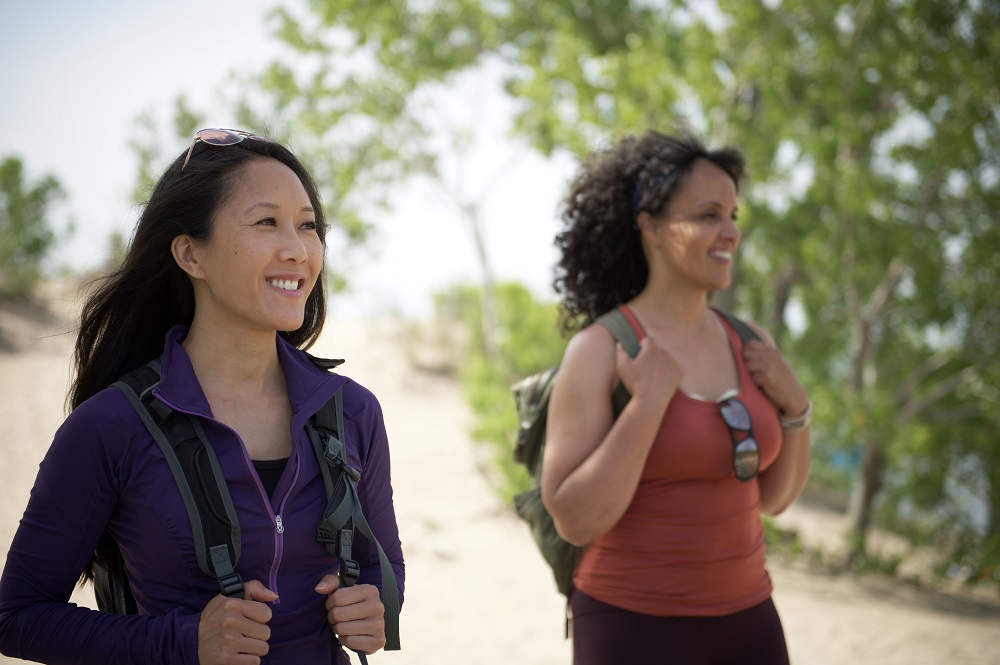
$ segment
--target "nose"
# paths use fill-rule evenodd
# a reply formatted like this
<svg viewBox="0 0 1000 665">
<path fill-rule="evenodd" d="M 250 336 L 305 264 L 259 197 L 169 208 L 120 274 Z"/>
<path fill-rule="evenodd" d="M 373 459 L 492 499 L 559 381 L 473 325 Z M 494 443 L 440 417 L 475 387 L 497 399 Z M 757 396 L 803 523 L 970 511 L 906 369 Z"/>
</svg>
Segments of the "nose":
<svg viewBox="0 0 1000 665">
<path fill-rule="evenodd" d="M 308 250 L 303 240 L 299 235 L 295 226 L 286 226 L 281 234 L 281 243 L 279 251 L 279 259 L 283 261 L 290 261 L 298 263 L 305 262 L 308 258 Z"/>
<path fill-rule="evenodd" d="M 724 224 L 721 231 L 722 237 L 732 243 L 734 248 L 739 244 L 741 237 L 741 233 L 736 224 L 735 217 L 730 216 Z"/>
</svg>

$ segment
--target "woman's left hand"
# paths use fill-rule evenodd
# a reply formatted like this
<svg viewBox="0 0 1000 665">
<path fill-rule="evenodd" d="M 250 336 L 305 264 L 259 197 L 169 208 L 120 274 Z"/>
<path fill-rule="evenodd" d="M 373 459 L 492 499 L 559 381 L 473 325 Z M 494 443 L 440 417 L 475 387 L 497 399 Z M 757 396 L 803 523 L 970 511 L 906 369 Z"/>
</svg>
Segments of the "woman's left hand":
<svg viewBox="0 0 1000 665">
<path fill-rule="evenodd" d="M 808 407 L 808 395 L 784 357 L 778 349 L 756 340 L 746 342 L 743 348 L 744 362 L 754 382 L 780 411 L 788 416 L 796 416 L 805 412 Z"/>
<path fill-rule="evenodd" d="M 386 641 L 384 615 L 384 607 L 380 599 L 379 592 L 375 586 L 362 584 L 341 588 L 339 577 L 335 575 L 325 575 L 314 590 L 327 596 L 326 604 L 328 622 L 342 645 L 357 652 L 372 654 L 385 646 Z"/>
</svg>

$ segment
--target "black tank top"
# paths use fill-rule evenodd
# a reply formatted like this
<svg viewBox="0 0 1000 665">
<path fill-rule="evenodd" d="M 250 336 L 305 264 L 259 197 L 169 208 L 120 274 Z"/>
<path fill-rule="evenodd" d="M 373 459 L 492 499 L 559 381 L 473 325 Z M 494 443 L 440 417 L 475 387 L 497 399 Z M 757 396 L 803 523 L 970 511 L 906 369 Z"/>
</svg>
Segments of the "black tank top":
<svg viewBox="0 0 1000 665">
<path fill-rule="evenodd" d="M 272 498 L 277 485 L 289 458 L 283 458 L 274 460 L 252 460 L 256 472 L 269 497 Z"/>
</svg>

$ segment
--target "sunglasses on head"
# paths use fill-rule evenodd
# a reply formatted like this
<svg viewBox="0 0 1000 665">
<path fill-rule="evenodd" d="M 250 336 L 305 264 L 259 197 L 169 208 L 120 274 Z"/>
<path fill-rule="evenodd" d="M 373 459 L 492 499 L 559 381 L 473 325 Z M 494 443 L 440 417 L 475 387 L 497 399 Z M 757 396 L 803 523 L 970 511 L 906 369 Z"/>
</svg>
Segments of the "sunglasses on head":
<svg viewBox="0 0 1000 665">
<path fill-rule="evenodd" d="M 743 403 L 736 399 L 727 399 L 719 403 L 720 411 L 723 419 L 730 431 L 734 453 L 734 471 L 737 478 L 745 483 L 754 478 L 758 473 L 760 461 L 760 452 L 752 428 L 749 411 Z M 745 432 L 747 436 L 738 441 L 736 432 Z"/>
<path fill-rule="evenodd" d="M 193 149 L 198 142 L 202 142 L 210 145 L 219 146 L 227 146 L 239 143 L 245 139 L 268 140 L 264 138 L 243 130 L 220 128 L 210 128 L 200 130 L 195 134 L 181 168 L 182 171 L 187 165 L 192 155 Z"/>
</svg>

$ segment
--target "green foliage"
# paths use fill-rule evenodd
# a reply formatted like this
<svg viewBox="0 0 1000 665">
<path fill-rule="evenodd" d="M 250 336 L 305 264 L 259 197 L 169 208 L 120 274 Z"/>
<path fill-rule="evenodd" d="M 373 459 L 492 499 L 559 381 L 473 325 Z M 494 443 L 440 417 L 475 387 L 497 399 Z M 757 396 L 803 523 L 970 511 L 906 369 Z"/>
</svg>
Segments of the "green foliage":
<svg viewBox="0 0 1000 665">
<path fill-rule="evenodd" d="M 498 354 L 493 362 L 487 359 L 480 321 L 481 301 L 477 287 L 459 286 L 435 295 L 436 311 L 439 319 L 456 322 L 464 326 L 470 333 L 466 358 L 461 377 L 466 396 L 475 418 L 473 436 L 486 444 L 499 470 L 500 493 L 507 499 L 528 487 L 530 479 L 524 467 L 513 462 L 512 456 L 518 423 L 510 386 L 519 379 L 557 364 L 561 361 L 566 342 L 558 332 L 557 309 L 554 304 L 538 302 L 521 283 L 502 283 L 496 289 L 500 333 Z"/>
<path fill-rule="evenodd" d="M 171 118 L 167 121 L 171 129 L 161 131 L 159 118 L 154 111 L 148 110 L 137 116 L 133 121 L 133 125 L 128 144 L 138 163 L 138 170 L 131 197 L 133 203 L 144 203 L 149 197 L 158 178 L 179 152 L 176 146 L 185 146 L 199 129 L 203 127 L 203 115 L 192 109 L 184 95 L 179 95 L 174 101 Z"/>
<path fill-rule="evenodd" d="M 22 296 L 29 294 L 40 278 L 41 265 L 57 241 L 50 218 L 50 207 L 64 196 L 62 188 L 54 176 L 48 175 L 35 183 L 26 182 L 23 163 L 19 158 L 11 156 L 0 161 L 0 297 Z"/>
<path fill-rule="evenodd" d="M 775 524 L 773 519 L 767 516 L 762 516 L 765 542 L 769 556 L 781 554 L 795 557 L 806 553 L 806 547 L 795 530 L 782 529 Z"/>
</svg>

